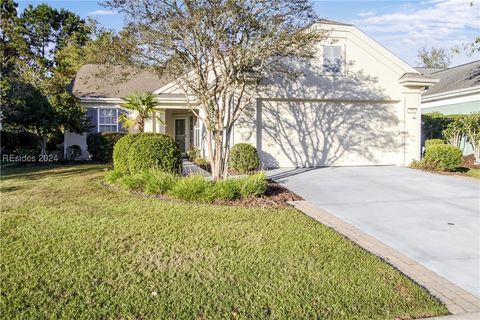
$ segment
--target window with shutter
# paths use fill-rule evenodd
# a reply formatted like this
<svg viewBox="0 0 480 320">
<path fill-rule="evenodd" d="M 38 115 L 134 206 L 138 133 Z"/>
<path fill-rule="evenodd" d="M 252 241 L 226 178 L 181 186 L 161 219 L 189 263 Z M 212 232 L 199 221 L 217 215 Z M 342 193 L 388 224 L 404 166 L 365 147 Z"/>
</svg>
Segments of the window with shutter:
<svg viewBox="0 0 480 320">
<path fill-rule="evenodd" d="M 323 46 L 323 66 L 324 72 L 333 73 L 341 73 L 342 71 L 343 60 L 342 53 L 342 47 L 340 46 Z"/>
</svg>

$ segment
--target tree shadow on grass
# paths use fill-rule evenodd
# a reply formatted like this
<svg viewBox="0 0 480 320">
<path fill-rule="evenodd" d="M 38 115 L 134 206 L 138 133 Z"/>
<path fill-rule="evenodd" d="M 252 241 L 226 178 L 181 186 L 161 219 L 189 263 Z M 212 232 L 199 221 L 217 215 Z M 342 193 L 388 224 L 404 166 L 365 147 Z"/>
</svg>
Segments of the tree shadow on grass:
<svg viewBox="0 0 480 320">
<path fill-rule="evenodd" d="M 93 172 L 97 172 L 102 169 L 102 165 L 82 164 L 75 164 L 71 165 L 54 165 L 31 167 L 18 167 L 2 169 L 1 176 L 1 181 L 16 180 L 40 180 L 44 178 L 49 178 L 53 177 L 58 178 L 66 178 L 81 174 Z"/>
</svg>

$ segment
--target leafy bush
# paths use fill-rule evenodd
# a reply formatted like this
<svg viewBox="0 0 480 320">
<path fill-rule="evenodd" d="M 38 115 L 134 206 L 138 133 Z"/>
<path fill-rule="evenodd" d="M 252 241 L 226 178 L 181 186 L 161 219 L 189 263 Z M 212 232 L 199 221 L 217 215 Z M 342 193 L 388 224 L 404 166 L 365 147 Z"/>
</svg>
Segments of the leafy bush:
<svg viewBox="0 0 480 320">
<path fill-rule="evenodd" d="M 199 148 L 190 148 L 187 153 L 187 156 L 188 160 L 193 162 L 200 157 L 201 153 Z"/>
<path fill-rule="evenodd" d="M 438 112 L 432 112 L 430 113 L 422 114 L 421 118 L 422 120 L 422 130 L 424 134 L 426 139 L 443 139 L 442 132 L 451 120 L 450 121 L 450 117 Z"/>
<path fill-rule="evenodd" d="M 129 151 L 134 142 L 139 134 L 128 134 L 121 138 L 120 138 L 114 146 L 113 153 L 113 162 L 115 171 L 124 174 L 129 174 L 128 163 L 128 157 Z"/>
<path fill-rule="evenodd" d="M 39 148 L 40 143 L 40 139 L 38 135 L 30 132 L 19 132 L 1 131 L 1 142 L 2 152 L 9 153 L 14 153 L 16 150 L 18 155 L 18 149 L 20 148 L 22 149 L 21 153 L 25 154 L 26 150 L 30 150 L 35 151 Z"/>
<path fill-rule="evenodd" d="M 112 161 L 114 145 L 115 145 L 117 141 L 126 135 L 126 133 L 118 132 L 104 132 L 100 133 L 92 133 L 87 136 L 87 145 L 88 151 L 94 161 L 110 162 Z"/>
<path fill-rule="evenodd" d="M 181 154 L 178 146 L 172 138 L 166 135 L 160 134 L 150 134 L 140 133 L 134 140 L 133 144 L 128 151 L 128 171 L 131 173 L 136 173 L 152 169 L 156 169 L 162 171 L 172 173 L 181 173 L 182 169 L 182 163 Z"/>
<path fill-rule="evenodd" d="M 193 162 L 199 166 L 204 167 L 205 167 L 209 165 L 209 162 L 207 158 L 203 157 L 200 157 L 198 158 Z"/>
<path fill-rule="evenodd" d="M 449 118 L 451 120 L 444 128 L 442 132 L 443 138 L 450 144 L 455 146 L 460 147 L 463 137 L 465 133 L 465 127 L 464 120 L 466 116 L 464 115 L 450 115 Z"/>
<path fill-rule="evenodd" d="M 457 147 L 450 145 L 438 144 L 427 147 L 424 162 L 429 165 L 435 165 L 439 170 L 446 171 L 454 171 L 458 167 L 462 160 L 462 151 Z"/>
<path fill-rule="evenodd" d="M 431 146 L 441 144 L 445 144 L 444 140 L 442 139 L 430 139 L 425 141 L 425 148 L 429 148 Z"/>
<path fill-rule="evenodd" d="M 165 194 L 169 192 L 173 188 L 177 182 L 179 177 L 177 175 L 169 173 L 156 170 L 152 170 L 148 172 L 147 180 L 144 191 L 149 194 Z"/>
<path fill-rule="evenodd" d="M 240 193 L 242 197 L 257 196 L 262 195 L 266 191 L 268 184 L 265 173 L 261 172 L 253 175 L 248 176 L 243 178 L 241 185 Z"/>
<path fill-rule="evenodd" d="M 468 114 L 446 115 L 437 112 L 435 113 L 429 113 L 422 115 L 422 129 L 424 134 L 427 139 L 442 138 L 452 145 L 460 146 L 461 141 L 466 141 L 472 146 L 474 153 L 477 158 L 480 158 L 480 112 L 476 112 Z"/>
<path fill-rule="evenodd" d="M 2 153 L 12 153 L 15 151 L 19 144 L 19 138 L 17 133 L 6 131 L 1 131 L 0 135 L 1 137 L 1 143 Z"/>
<path fill-rule="evenodd" d="M 82 154 L 82 150 L 80 146 L 76 145 L 72 145 L 66 148 L 66 156 L 67 160 L 72 161 L 74 160 Z"/>
<path fill-rule="evenodd" d="M 234 145 L 231 149 L 230 154 L 230 167 L 236 172 L 242 173 L 246 173 L 257 170 L 259 166 L 259 159 L 258 154 L 256 148 L 248 144 L 244 143 Z"/>
<path fill-rule="evenodd" d="M 39 147 L 26 146 L 24 147 L 19 147 L 16 152 L 18 156 L 23 157 L 35 158 L 38 161 L 41 151 Z"/>
<path fill-rule="evenodd" d="M 40 138 L 37 134 L 29 132 L 21 132 L 19 133 L 18 134 L 18 143 L 19 147 L 26 147 L 35 148 L 39 147 L 40 142 Z"/>
<path fill-rule="evenodd" d="M 470 114 L 463 119 L 463 123 L 464 135 L 466 136 L 467 140 L 471 145 L 474 152 L 474 156 L 478 159 L 480 158 L 480 112 L 476 112 L 471 114 Z"/>
<path fill-rule="evenodd" d="M 210 202 L 214 200 L 215 196 L 214 182 L 208 181 L 203 177 L 198 175 L 192 175 L 178 180 L 175 185 L 169 193 L 171 195 L 180 199 L 186 200 L 190 201 L 195 200 L 203 202 Z"/>
</svg>

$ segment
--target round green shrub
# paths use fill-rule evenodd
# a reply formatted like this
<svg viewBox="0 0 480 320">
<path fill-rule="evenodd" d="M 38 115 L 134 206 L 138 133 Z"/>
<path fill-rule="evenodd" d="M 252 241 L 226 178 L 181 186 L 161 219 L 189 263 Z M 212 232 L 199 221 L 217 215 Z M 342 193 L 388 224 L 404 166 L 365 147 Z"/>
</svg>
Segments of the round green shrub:
<svg viewBox="0 0 480 320">
<path fill-rule="evenodd" d="M 246 173 L 257 170 L 260 164 L 258 154 L 256 148 L 249 144 L 244 143 L 240 143 L 235 145 L 231 149 L 230 154 L 230 158 L 229 165 L 230 163 L 230 168 L 239 173 Z"/>
<path fill-rule="evenodd" d="M 129 150 L 139 134 L 127 134 L 115 143 L 113 151 L 113 158 L 114 170 L 122 174 L 129 174 L 128 163 L 128 158 Z"/>
<path fill-rule="evenodd" d="M 94 161 L 111 162 L 112 160 L 114 146 L 117 141 L 126 135 L 126 133 L 118 132 L 104 132 L 102 133 L 92 133 L 87 136 L 87 149 L 89 153 Z"/>
<path fill-rule="evenodd" d="M 442 145 L 445 144 L 444 140 L 440 139 L 430 139 L 425 141 L 425 148 L 429 148 L 431 146 L 436 145 L 440 145 L 438 144 Z"/>
<path fill-rule="evenodd" d="M 463 154 L 461 150 L 457 147 L 452 145 L 442 144 L 438 144 L 429 146 L 426 150 L 424 161 L 429 164 L 434 164 L 439 170 L 448 171 L 453 171 L 461 164 Z"/>
<path fill-rule="evenodd" d="M 164 172 L 175 173 L 181 173 L 182 169 L 182 162 L 181 153 L 177 144 L 171 137 L 163 134 L 148 134 L 140 133 L 135 139 L 128 151 L 128 157 L 127 161 L 128 165 L 128 170 L 130 174 L 140 172 L 151 169 L 156 169 Z"/>
</svg>

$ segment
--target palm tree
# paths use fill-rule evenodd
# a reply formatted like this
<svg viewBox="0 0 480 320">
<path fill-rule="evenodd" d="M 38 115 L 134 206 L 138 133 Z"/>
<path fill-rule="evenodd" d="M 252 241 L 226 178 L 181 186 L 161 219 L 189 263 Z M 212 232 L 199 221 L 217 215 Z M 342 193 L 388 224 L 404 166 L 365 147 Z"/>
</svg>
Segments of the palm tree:
<svg viewBox="0 0 480 320">
<path fill-rule="evenodd" d="M 133 91 L 125 98 L 123 98 L 124 102 L 120 105 L 124 108 L 136 112 L 136 117 L 133 119 L 129 118 L 127 115 L 123 114 L 120 115 L 119 119 L 123 124 L 124 127 L 130 129 L 137 127 L 139 132 L 144 132 L 145 119 L 150 119 L 154 114 L 156 105 L 158 107 L 158 102 L 154 94 L 150 92 L 145 92 Z"/>
</svg>

